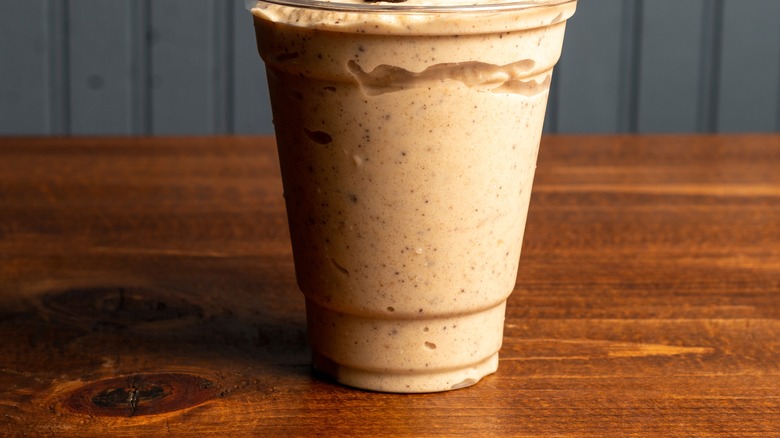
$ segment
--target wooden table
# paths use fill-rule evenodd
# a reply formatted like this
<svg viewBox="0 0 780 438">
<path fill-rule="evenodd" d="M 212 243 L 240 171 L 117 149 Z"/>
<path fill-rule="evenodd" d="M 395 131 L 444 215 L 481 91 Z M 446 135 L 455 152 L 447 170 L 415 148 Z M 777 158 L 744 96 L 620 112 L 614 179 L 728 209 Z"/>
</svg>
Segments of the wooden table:
<svg viewBox="0 0 780 438">
<path fill-rule="evenodd" d="M 517 286 L 510 300 L 499 372 L 471 388 L 447 393 L 419 395 L 380 394 L 349 389 L 313 377 L 309 371 L 302 297 L 295 285 L 275 152 L 271 138 L 0 139 L 0 435 L 143 436 L 147 435 L 366 436 L 780 436 L 780 135 L 760 136 L 548 136 L 543 142 Z"/>
</svg>

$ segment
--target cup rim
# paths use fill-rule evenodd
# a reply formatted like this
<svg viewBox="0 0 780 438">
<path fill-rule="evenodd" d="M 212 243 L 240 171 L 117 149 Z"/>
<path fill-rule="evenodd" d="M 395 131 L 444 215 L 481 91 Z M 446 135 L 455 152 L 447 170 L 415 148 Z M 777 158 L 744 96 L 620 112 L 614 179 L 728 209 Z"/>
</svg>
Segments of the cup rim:
<svg viewBox="0 0 780 438">
<path fill-rule="evenodd" d="M 406 5 L 402 3 L 376 2 L 354 3 L 342 1 L 304 0 L 245 0 L 246 7 L 250 10 L 259 4 L 269 4 L 287 7 L 311 9 L 340 12 L 377 13 L 423 13 L 489 12 L 513 11 L 556 6 L 574 2 L 578 0 L 510 0 L 501 2 L 474 4 L 426 5 Z"/>
</svg>

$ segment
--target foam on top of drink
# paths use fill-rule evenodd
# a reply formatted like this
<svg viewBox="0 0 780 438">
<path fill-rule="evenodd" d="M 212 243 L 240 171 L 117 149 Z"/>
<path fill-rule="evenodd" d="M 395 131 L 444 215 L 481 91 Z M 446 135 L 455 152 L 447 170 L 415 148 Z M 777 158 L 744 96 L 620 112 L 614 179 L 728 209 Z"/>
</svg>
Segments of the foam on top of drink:
<svg viewBox="0 0 780 438">
<path fill-rule="evenodd" d="M 434 7 L 470 6 L 472 7 L 505 5 L 512 8 L 531 8 L 541 6 L 548 6 L 572 2 L 574 0 L 482 0 L 478 1 L 470 0 L 274 0 L 269 3 L 282 4 L 293 6 L 324 8 L 339 8 L 340 6 L 353 9 L 358 5 L 372 5 L 381 7 L 396 10 L 400 10 L 417 6 Z M 251 9 L 259 3 L 264 3 L 264 0 L 245 0 L 247 8 Z"/>
<path fill-rule="evenodd" d="M 246 0 L 247 7 L 256 16 L 272 21 L 302 27 L 349 32 L 380 34 L 469 34 L 518 30 L 545 26 L 566 20 L 574 14 L 576 0 L 383 0 L 270 0 L 266 1 Z"/>
</svg>

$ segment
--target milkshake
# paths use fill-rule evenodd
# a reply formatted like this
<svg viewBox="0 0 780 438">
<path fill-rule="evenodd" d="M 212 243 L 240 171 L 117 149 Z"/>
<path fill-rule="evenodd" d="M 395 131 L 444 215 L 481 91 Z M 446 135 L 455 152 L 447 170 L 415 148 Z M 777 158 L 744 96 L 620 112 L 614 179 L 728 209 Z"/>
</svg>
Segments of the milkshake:
<svg viewBox="0 0 780 438">
<path fill-rule="evenodd" d="M 411 0 L 400 3 L 351 1 L 285 0 L 278 2 L 248 1 L 254 17 L 259 51 L 266 65 L 298 285 L 306 298 L 308 332 L 315 369 L 348 386 L 387 392 L 437 392 L 470 386 L 497 369 L 506 301 L 514 286 L 553 66 L 560 56 L 566 20 L 575 13 L 575 0 L 497 1 L 481 4 Z"/>
</svg>

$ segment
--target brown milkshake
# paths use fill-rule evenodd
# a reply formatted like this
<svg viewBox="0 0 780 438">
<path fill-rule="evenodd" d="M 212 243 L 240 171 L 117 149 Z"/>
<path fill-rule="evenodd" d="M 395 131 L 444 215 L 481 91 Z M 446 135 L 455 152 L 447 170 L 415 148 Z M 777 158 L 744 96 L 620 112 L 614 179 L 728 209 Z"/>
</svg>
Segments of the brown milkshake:
<svg viewBox="0 0 780 438">
<path fill-rule="evenodd" d="M 388 392 L 433 392 L 470 386 L 497 369 L 506 301 L 514 287 L 552 70 L 560 55 L 566 20 L 574 14 L 576 1 L 546 1 L 492 2 L 479 5 L 451 2 L 358 3 L 298 0 L 288 4 L 251 1 L 260 53 L 266 62 L 298 283 L 306 298 L 308 327 L 314 367 L 347 385 Z"/>
</svg>

